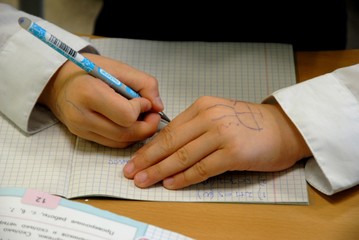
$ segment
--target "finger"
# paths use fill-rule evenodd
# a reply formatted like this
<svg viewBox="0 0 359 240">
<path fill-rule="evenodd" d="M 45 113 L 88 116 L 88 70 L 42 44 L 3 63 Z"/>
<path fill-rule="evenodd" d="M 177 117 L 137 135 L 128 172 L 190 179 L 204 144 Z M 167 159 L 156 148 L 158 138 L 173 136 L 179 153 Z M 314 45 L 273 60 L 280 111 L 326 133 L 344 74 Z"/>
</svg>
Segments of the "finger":
<svg viewBox="0 0 359 240">
<path fill-rule="evenodd" d="M 170 122 L 165 128 L 161 130 L 159 134 L 153 139 L 135 153 L 133 158 L 128 162 L 124 168 L 124 175 L 128 178 L 132 179 L 136 173 L 154 164 L 155 164 L 169 156 L 187 143 L 198 137 L 208 130 L 211 126 L 207 116 L 198 116 L 202 111 L 202 106 L 206 107 L 206 105 L 197 101 L 196 102 Z M 208 102 L 204 97 L 204 102 Z"/>
<path fill-rule="evenodd" d="M 178 173 L 163 180 L 163 186 L 168 189 L 179 189 L 198 183 L 202 182 L 206 180 L 211 177 L 221 174 L 225 172 L 229 169 L 229 164 L 225 158 L 224 150 L 217 150 L 196 163 L 185 171 Z"/>
<path fill-rule="evenodd" d="M 88 121 L 80 125 L 79 123 L 82 132 L 92 132 L 99 136 L 115 142 L 132 142 L 136 141 L 143 140 L 151 136 L 157 131 L 157 127 L 160 120 L 160 117 L 156 113 L 146 115 L 142 121 L 137 121 L 130 127 L 124 127 L 120 126 L 101 115 L 94 112 L 86 114 L 88 115 L 84 118 Z M 105 145 L 108 146 L 108 144 Z"/>
<path fill-rule="evenodd" d="M 188 141 L 203 133 L 205 128 L 205 124 L 201 120 L 197 120 L 196 117 L 198 114 L 198 109 L 194 106 L 189 107 L 189 108 L 182 112 L 175 118 L 153 139 L 141 148 L 135 155 L 139 155 L 143 152 L 148 152 L 150 159 L 154 158 L 158 158 L 160 159 L 165 157 L 172 153 L 175 150 L 182 146 Z M 158 151 L 162 146 L 167 147 L 168 151 Z M 187 134 L 177 134 L 185 132 Z M 150 148 L 153 148 L 153 150 L 146 150 Z M 151 152 L 153 155 L 152 157 Z"/>
<path fill-rule="evenodd" d="M 159 89 L 158 86 L 158 82 L 156 78 L 148 74 L 138 70 L 130 67 L 127 71 L 121 71 L 120 75 L 123 75 L 118 77 L 127 83 L 126 84 L 132 88 L 137 92 L 143 97 L 149 100 L 152 104 L 153 110 L 156 111 L 161 111 L 165 108 L 164 107 L 162 100 L 160 97 Z"/>
<path fill-rule="evenodd" d="M 164 108 L 162 101 L 159 95 L 158 82 L 156 78 L 146 73 L 124 63 L 116 61 L 112 61 L 109 67 L 104 67 L 107 71 L 113 75 L 126 85 L 130 87 L 137 92 L 143 97 L 149 100 L 152 104 L 153 110 L 158 112 L 163 110 Z"/>
<path fill-rule="evenodd" d="M 124 148 L 135 143 L 135 141 L 115 141 L 113 140 L 98 134 L 90 131 L 85 131 L 87 132 L 80 132 L 76 134 L 77 136 L 87 140 L 90 141 L 97 143 L 101 145 L 113 148 Z"/>
<path fill-rule="evenodd" d="M 124 175 L 128 178 L 132 179 L 136 173 L 150 166 L 155 164 L 169 156 L 185 145 L 187 143 L 198 137 L 205 132 L 203 125 L 196 127 L 196 119 L 184 123 L 176 127 L 172 122 L 160 131 L 156 136 L 156 137 L 135 153 L 132 159 L 125 165 L 124 170 Z M 187 134 L 182 134 L 185 132 Z"/>
<path fill-rule="evenodd" d="M 117 124 L 124 127 L 128 127 L 135 123 L 141 113 L 149 111 L 151 108 L 151 103 L 147 100 L 143 98 L 138 98 L 129 100 L 117 93 L 103 82 L 97 82 L 96 87 L 92 91 L 91 96 L 88 95 L 86 105 L 94 111 L 99 113 L 105 116 Z"/>
<path fill-rule="evenodd" d="M 213 141 L 212 134 L 208 133 L 203 135 L 190 142 L 183 147 L 179 149 L 170 156 L 158 163 L 138 173 L 134 177 L 134 181 L 137 186 L 143 188 L 150 186 L 170 176 L 175 175 L 181 172 L 185 171 L 195 165 L 203 159 L 213 152 L 217 150 L 218 146 L 217 141 Z M 201 172 L 201 174 L 205 175 L 205 172 Z"/>
</svg>

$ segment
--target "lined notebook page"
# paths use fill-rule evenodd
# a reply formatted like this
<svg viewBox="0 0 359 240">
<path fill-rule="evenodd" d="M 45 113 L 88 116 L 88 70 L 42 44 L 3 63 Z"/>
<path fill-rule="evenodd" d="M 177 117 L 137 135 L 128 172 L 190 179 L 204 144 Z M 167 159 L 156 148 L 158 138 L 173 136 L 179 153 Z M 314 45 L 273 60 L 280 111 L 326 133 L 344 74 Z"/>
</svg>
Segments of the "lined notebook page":
<svg viewBox="0 0 359 240">
<path fill-rule="evenodd" d="M 97 195 L 140 200 L 173 201 L 280 203 L 308 204 L 308 197 L 303 165 L 301 163 L 288 170 L 273 173 L 239 172 L 227 173 L 210 179 L 202 183 L 181 190 L 171 191 L 165 189 L 159 184 L 149 189 L 140 189 L 134 186 L 133 182 L 123 177 L 122 172 L 123 166 L 143 143 L 139 143 L 133 147 L 121 150 L 108 148 L 77 138 L 68 132 L 63 125 L 58 124 L 32 136 L 25 136 L 2 116 L 0 120 L 0 137 L 2 144 L 0 148 L 0 187 L 16 187 L 33 188 L 71 198 L 75 197 Z M 210 95 L 248 101 L 259 102 L 275 90 L 295 83 L 295 73 L 292 46 L 281 44 L 166 42 L 118 39 L 96 39 L 91 42 L 104 55 L 120 60 L 152 74 L 158 79 L 161 96 L 164 102 L 166 115 L 172 118 L 189 106 L 199 96 Z"/>
</svg>

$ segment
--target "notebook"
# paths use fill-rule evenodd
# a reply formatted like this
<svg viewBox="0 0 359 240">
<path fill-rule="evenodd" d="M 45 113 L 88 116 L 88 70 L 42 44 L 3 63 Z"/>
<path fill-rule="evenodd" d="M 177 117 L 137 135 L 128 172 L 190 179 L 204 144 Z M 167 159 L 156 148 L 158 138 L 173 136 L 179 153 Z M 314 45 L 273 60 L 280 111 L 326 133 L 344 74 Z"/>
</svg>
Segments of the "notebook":
<svg viewBox="0 0 359 240">
<path fill-rule="evenodd" d="M 35 189 L 7 188 L 0 188 L 0 215 L 1 219 L 0 224 L 1 239 L 14 239 L 18 240 L 25 239 L 54 239 L 71 240 L 75 239 L 98 240 L 110 239 L 133 240 L 188 240 L 193 239 L 186 236 L 152 225 L 129 218 L 108 212 L 85 204 L 67 200 Z"/>
<path fill-rule="evenodd" d="M 147 189 L 138 189 L 132 181 L 125 178 L 122 173 L 123 167 L 137 149 L 143 145 L 145 141 L 125 149 L 117 149 L 109 148 L 84 140 L 73 135 L 60 123 L 32 136 L 25 136 L 2 115 L 0 122 L 0 137 L 2 144 L 0 148 L 0 187 L 11 187 L 34 188 L 68 198 L 96 196 L 101 196 L 140 200 L 164 201 L 215 202 L 284 203 L 291 204 L 308 204 L 307 186 L 304 174 L 304 165 L 300 162 L 291 168 L 280 172 L 229 172 L 181 190 L 166 190 L 160 183 Z M 158 78 L 161 97 L 164 102 L 166 115 L 172 119 L 200 96 L 209 95 L 254 102 L 259 102 L 276 90 L 296 83 L 293 51 L 291 45 L 268 43 L 226 43 L 192 42 L 171 42 L 102 38 L 101 39 L 89 39 L 102 55 L 121 60 Z"/>
</svg>

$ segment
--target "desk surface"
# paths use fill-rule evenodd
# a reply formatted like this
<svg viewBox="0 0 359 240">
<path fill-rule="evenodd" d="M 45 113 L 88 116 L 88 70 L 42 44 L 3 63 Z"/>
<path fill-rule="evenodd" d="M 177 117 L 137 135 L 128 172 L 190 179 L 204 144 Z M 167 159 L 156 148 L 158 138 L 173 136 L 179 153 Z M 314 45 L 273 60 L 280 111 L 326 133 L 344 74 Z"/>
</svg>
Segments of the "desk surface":
<svg viewBox="0 0 359 240">
<path fill-rule="evenodd" d="M 333 196 L 325 196 L 309 186 L 308 189 L 310 202 L 309 206 L 285 205 L 245 204 L 211 203 L 156 202 L 136 201 L 113 199 L 96 199 L 90 198 L 87 202 L 83 199 L 75 200 L 84 203 L 125 216 L 183 234 L 196 239 L 301 239 L 327 239 L 359 239 L 359 186 L 337 194 Z M 355 64 L 359 62 L 359 50 L 349 50 L 345 51 L 311 52 L 300 52 L 295 55 L 296 60 L 298 81 L 302 81 L 334 70 L 338 68 Z"/>
</svg>

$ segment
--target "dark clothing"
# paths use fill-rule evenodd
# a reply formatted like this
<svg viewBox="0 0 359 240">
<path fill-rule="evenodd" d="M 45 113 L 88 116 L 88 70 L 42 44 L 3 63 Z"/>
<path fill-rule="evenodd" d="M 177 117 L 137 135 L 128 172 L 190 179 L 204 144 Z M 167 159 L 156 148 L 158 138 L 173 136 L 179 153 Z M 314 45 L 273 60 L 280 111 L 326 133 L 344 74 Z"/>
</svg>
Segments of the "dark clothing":
<svg viewBox="0 0 359 240">
<path fill-rule="evenodd" d="M 130 3 L 118 4 L 122 1 L 104 0 L 103 7 L 96 21 L 94 34 L 99 36 L 157 40 L 180 41 L 229 41 L 252 42 L 266 42 L 289 43 L 293 44 L 294 50 L 322 50 L 345 49 L 346 39 L 346 22 L 347 18 L 345 0 L 314 0 L 290 1 L 277 3 L 273 1 L 268 1 L 261 3 L 244 4 L 240 1 L 235 3 L 228 3 L 224 4 L 221 2 L 211 5 L 207 1 L 206 6 L 198 7 L 194 4 L 185 4 L 179 1 L 157 6 L 153 1 L 149 3 Z M 226 6 L 216 6 L 221 4 Z"/>
</svg>

